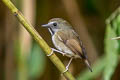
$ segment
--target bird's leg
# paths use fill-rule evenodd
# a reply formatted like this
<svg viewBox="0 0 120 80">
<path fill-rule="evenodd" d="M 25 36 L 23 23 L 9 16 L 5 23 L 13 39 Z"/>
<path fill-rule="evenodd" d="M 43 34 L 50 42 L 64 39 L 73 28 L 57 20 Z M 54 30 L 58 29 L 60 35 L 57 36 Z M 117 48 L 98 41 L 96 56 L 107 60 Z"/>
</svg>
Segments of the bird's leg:
<svg viewBox="0 0 120 80">
<path fill-rule="evenodd" d="M 66 70 L 62 73 L 66 73 L 64 72 L 68 71 L 70 65 L 73 59 L 73 56 L 68 63 L 66 67 Z"/>
<path fill-rule="evenodd" d="M 65 53 L 56 49 L 52 48 L 51 47 L 52 51 L 49 55 L 46 56 L 51 56 L 52 55 L 54 51 L 60 53 L 64 56 Z"/>
<path fill-rule="evenodd" d="M 52 48 L 52 50 L 62 54 L 64 57 L 65 53 L 59 50 Z"/>
</svg>

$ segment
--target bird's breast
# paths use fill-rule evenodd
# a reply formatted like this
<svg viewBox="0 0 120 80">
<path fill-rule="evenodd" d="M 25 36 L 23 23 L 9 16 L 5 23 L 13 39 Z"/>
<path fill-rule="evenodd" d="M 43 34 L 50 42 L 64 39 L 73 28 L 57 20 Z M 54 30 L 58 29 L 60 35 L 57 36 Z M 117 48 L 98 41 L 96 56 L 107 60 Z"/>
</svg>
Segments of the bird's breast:
<svg viewBox="0 0 120 80">
<path fill-rule="evenodd" d="M 59 50 L 67 54 L 64 54 L 69 57 L 75 56 L 75 55 L 63 42 L 59 39 L 57 34 L 56 33 L 52 36 L 52 40 L 55 47 Z"/>
</svg>

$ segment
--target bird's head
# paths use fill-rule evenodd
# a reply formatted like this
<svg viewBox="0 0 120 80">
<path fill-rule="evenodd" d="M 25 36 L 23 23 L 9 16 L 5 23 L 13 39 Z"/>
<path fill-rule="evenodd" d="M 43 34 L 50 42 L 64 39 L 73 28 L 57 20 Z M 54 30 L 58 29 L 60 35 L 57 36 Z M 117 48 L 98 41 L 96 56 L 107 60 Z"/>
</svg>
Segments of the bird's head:
<svg viewBox="0 0 120 80">
<path fill-rule="evenodd" d="M 61 18 L 52 18 L 54 19 L 50 19 L 48 23 L 41 26 L 52 29 L 54 32 L 55 32 L 61 29 L 65 30 L 66 29 L 71 29 L 72 27 L 67 21 Z"/>
</svg>

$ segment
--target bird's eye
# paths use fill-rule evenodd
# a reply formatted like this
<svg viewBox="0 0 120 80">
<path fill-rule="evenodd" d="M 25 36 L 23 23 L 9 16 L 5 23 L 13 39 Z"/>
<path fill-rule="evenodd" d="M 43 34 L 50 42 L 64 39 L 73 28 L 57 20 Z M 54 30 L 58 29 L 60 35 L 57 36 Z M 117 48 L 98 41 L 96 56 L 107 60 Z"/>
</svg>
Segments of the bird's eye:
<svg viewBox="0 0 120 80">
<path fill-rule="evenodd" d="M 53 23 L 53 26 L 57 26 L 57 23 Z"/>
</svg>

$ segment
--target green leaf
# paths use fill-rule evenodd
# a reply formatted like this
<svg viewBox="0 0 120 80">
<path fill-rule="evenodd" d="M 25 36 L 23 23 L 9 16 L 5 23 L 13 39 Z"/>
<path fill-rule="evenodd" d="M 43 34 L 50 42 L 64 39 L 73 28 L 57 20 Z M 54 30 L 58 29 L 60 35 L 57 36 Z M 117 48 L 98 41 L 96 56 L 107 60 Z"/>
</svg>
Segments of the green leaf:
<svg viewBox="0 0 120 80">
<path fill-rule="evenodd" d="M 97 77 L 96 76 L 100 74 L 100 73 L 104 68 L 103 79 L 104 80 L 111 80 L 111 78 L 113 75 L 115 70 L 118 63 L 118 59 L 119 55 L 118 53 L 120 52 L 120 40 L 112 40 L 110 39 L 118 36 L 120 36 L 120 12 L 119 14 L 120 8 L 118 8 L 110 17 L 109 19 L 108 17 L 106 24 L 107 22 L 107 25 L 105 37 L 104 43 L 105 47 L 104 46 L 105 53 L 104 58 L 99 61 L 96 62 L 97 64 L 93 66 L 93 73 L 88 73 L 90 72 L 86 71 L 81 74 L 80 75 L 78 78 L 78 80 L 94 80 L 92 79 Z"/>
<path fill-rule="evenodd" d="M 120 16 L 119 14 L 116 20 L 117 26 L 118 26 L 117 29 L 117 36 L 120 36 Z M 119 46 L 119 55 L 120 53 L 120 40 L 118 40 Z"/>
<path fill-rule="evenodd" d="M 30 55 L 29 62 L 29 74 L 30 78 L 34 79 L 43 74 L 44 70 L 45 70 L 46 62 L 45 56 L 42 50 L 37 43 L 34 42 L 32 48 Z"/>
<path fill-rule="evenodd" d="M 118 53 L 119 45 L 117 40 L 111 40 L 111 38 L 116 36 L 116 31 L 115 33 L 114 28 L 113 30 L 109 24 L 108 25 L 106 30 L 105 43 L 105 47 L 106 59 L 106 63 L 104 71 L 104 80 L 110 80 L 115 70 L 118 63 Z"/>
</svg>

